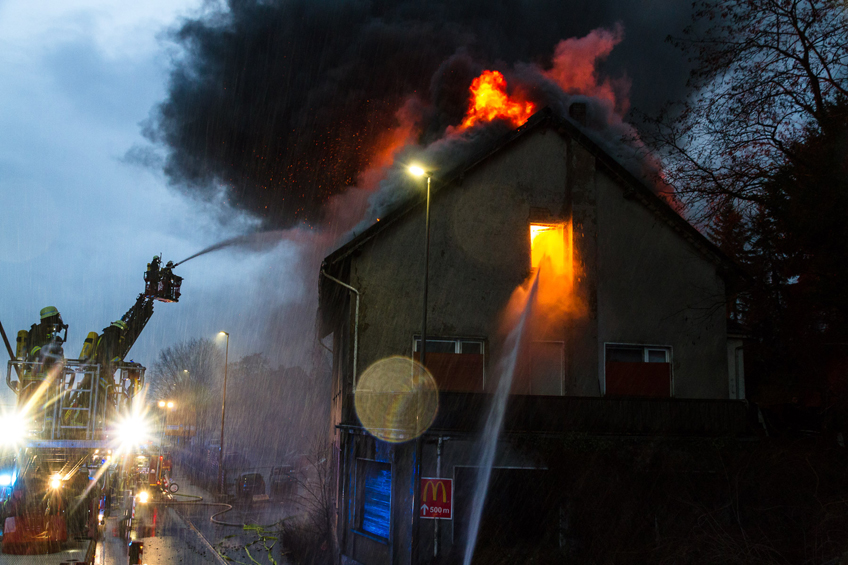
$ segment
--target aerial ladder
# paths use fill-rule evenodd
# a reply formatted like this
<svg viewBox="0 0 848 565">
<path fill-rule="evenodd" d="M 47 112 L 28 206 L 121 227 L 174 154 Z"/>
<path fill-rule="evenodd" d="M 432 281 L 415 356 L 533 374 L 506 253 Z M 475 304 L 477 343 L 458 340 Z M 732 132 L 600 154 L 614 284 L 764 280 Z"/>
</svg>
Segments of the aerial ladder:
<svg viewBox="0 0 848 565">
<path fill-rule="evenodd" d="M 14 483 L 0 491 L 0 550 L 3 554 L 36 555 L 61 553 L 75 540 L 96 538 L 101 490 L 109 479 L 109 468 L 113 462 L 108 454 L 115 447 L 113 429 L 117 420 L 132 409 L 134 399 L 143 389 L 145 369 L 141 364 L 124 360 L 152 316 L 154 301 L 179 302 L 182 278 L 174 274 L 172 262 L 162 267 L 161 255 L 146 265 L 144 290 L 123 317 L 102 330 L 87 335 L 78 359 L 65 359 L 63 345 L 67 339 L 68 327 L 55 307 L 43 308 L 40 323 L 18 333 L 14 352 L 2 332 L 11 359 L 7 365 L 6 384 L 16 395 L 16 416 L 22 437 L 16 446 Z"/>
</svg>

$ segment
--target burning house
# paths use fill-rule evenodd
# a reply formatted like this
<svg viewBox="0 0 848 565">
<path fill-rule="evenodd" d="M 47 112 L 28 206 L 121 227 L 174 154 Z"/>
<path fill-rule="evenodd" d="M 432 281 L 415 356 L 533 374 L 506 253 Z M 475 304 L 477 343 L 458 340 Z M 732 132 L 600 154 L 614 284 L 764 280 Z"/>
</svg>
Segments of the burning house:
<svg viewBox="0 0 848 565">
<path fill-rule="evenodd" d="M 421 347 L 425 202 L 420 196 L 411 199 L 325 258 L 320 276 L 320 336 L 333 343 L 333 430 L 338 459 L 336 522 L 341 562 L 363 564 L 458 562 L 475 537 L 508 546 L 524 542 L 562 552 L 576 535 L 568 518 L 570 498 L 548 472 L 552 465 L 536 439 L 555 437 L 731 437 L 745 432 L 744 381 L 741 338 L 727 328 L 726 306 L 739 277 L 734 264 L 662 199 L 586 134 L 581 125 L 586 106 L 574 105 L 568 118 L 542 109 L 483 154 L 436 180 L 432 186 L 425 364 L 432 378 L 438 408 L 425 392 L 404 406 L 402 383 L 378 409 L 388 427 L 403 419 L 425 423 L 408 435 L 388 436 L 365 420 L 355 397 L 376 366 L 381 382 L 418 382 L 418 373 L 394 375 L 381 361 L 398 357 L 417 358 Z M 480 440 L 498 387 L 508 377 L 508 397 L 493 458 L 487 501 L 478 527 L 471 525 L 481 462 Z"/>
</svg>

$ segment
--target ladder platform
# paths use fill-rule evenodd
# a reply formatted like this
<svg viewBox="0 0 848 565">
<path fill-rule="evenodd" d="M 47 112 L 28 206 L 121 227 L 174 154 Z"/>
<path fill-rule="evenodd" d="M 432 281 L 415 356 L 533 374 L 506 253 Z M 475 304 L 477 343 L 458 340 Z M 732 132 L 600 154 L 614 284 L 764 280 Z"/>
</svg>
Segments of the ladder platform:
<svg viewBox="0 0 848 565">
<path fill-rule="evenodd" d="M 105 440 L 77 440 L 70 439 L 66 440 L 30 440 L 25 443 L 25 447 L 30 448 L 73 448 L 96 449 L 108 449 L 112 447 L 112 442 Z"/>
</svg>

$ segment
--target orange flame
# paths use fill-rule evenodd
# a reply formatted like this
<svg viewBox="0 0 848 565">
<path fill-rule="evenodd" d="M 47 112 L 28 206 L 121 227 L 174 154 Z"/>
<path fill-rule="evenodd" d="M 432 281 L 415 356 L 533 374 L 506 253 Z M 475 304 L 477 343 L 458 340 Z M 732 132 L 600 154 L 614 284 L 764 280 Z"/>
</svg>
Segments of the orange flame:
<svg viewBox="0 0 848 565">
<path fill-rule="evenodd" d="M 520 99 L 516 97 L 510 98 L 506 91 L 507 83 L 501 72 L 485 70 L 479 77 L 475 78 L 470 87 L 470 105 L 462 124 L 456 129 L 463 131 L 479 123 L 489 122 L 496 119 L 506 119 L 515 127 L 522 126 L 535 111 L 535 105 L 531 102 Z"/>
<path fill-rule="evenodd" d="M 569 312 L 573 312 L 576 306 L 573 294 L 574 262 L 571 224 L 530 224 L 531 252 L 531 268 L 538 271 L 539 281 L 533 323 L 537 332 L 546 333 L 553 326 L 563 323 Z"/>
</svg>

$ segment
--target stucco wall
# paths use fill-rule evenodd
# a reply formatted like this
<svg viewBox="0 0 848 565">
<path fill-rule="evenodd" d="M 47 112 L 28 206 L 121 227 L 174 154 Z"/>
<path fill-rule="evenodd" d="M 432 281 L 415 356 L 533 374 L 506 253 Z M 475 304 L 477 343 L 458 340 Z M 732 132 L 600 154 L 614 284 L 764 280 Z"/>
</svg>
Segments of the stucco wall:
<svg viewBox="0 0 848 565">
<path fill-rule="evenodd" d="M 603 171 L 596 172 L 598 229 L 598 264 L 597 277 L 599 366 L 603 371 L 605 342 L 671 346 L 674 397 L 728 399 L 728 380 L 726 352 L 726 324 L 724 284 L 713 264 L 704 259 L 692 245 L 683 239 L 667 224 L 634 199 L 626 198 L 622 189 Z"/>
</svg>

